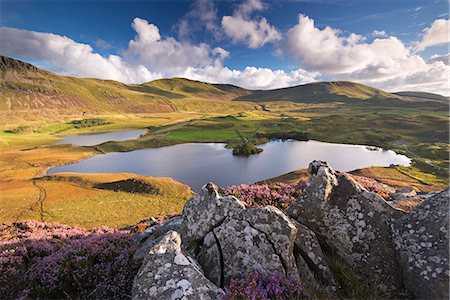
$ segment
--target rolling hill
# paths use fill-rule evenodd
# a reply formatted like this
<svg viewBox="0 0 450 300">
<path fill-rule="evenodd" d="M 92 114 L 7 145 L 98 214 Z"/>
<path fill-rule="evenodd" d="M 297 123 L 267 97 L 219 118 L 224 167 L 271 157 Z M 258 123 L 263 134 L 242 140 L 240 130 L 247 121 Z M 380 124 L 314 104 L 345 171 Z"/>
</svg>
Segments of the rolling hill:
<svg viewBox="0 0 450 300">
<path fill-rule="evenodd" d="M 376 104 L 395 105 L 420 104 L 426 102 L 432 102 L 437 105 L 442 104 L 448 105 L 448 99 L 442 96 L 428 93 L 401 92 L 397 93 L 389 93 L 379 89 L 353 82 L 345 81 L 332 81 L 330 82 L 319 82 L 271 90 L 260 90 L 237 98 L 235 100 L 260 102 L 279 101 L 288 101 L 306 103 L 348 102 L 353 103 L 359 103 L 364 100 L 367 104 L 372 103 Z"/>
<path fill-rule="evenodd" d="M 414 105 L 448 106 L 448 98 L 428 93 L 410 92 L 390 93 L 360 84 L 346 81 L 320 82 L 279 89 L 253 91 L 227 84 L 214 84 L 180 78 L 162 79 L 140 84 L 125 84 L 117 81 L 88 78 L 78 78 L 58 75 L 38 68 L 30 64 L 0 55 L 0 113 L 31 111 L 36 114 L 43 115 L 47 113 L 84 114 L 151 113 L 178 112 L 214 112 L 250 110 L 260 107 L 252 102 L 287 101 L 306 103 L 322 103 L 335 102 L 358 103 L 394 106 Z"/>
<path fill-rule="evenodd" d="M 180 78 L 166 79 L 157 80 L 142 84 L 125 84 L 117 81 L 86 78 L 77 78 L 58 75 L 48 71 L 42 70 L 30 64 L 11 58 L 0 56 L 0 89 L 1 93 L 0 112 L 28 111 L 32 110 L 42 114 L 49 110 L 61 110 L 65 112 L 98 114 L 111 113 L 145 113 L 187 111 L 202 111 L 213 112 L 217 110 L 222 110 L 224 106 L 243 110 L 253 108 L 254 104 L 231 102 L 235 98 L 251 92 L 231 85 L 217 85 Z"/>
</svg>

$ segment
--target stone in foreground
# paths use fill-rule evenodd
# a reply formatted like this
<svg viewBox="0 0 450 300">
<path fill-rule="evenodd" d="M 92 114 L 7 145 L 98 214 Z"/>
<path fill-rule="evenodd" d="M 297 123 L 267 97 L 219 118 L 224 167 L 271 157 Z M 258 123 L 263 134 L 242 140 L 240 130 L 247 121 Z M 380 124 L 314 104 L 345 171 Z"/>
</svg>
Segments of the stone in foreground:
<svg viewBox="0 0 450 300">
<path fill-rule="evenodd" d="M 449 293 L 449 195 L 449 188 L 435 195 L 423 203 L 401 218 L 394 221 L 393 225 L 394 241 L 398 251 L 400 266 L 403 274 L 405 287 L 414 294 L 415 297 L 421 299 L 449 299 Z"/>
<path fill-rule="evenodd" d="M 389 226 L 390 219 L 401 212 L 394 209 L 379 195 L 369 192 L 347 175 L 333 170 L 326 162 L 315 161 L 310 164 L 309 169 L 310 173 L 308 185 L 305 191 L 300 197 L 287 211 L 290 216 L 314 231 L 321 241 L 328 246 L 359 274 L 372 279 L 381 290 L 394 292 L 402 289 L 401 277 Z"/>
<path fill-rule="evenodd" d="M 316 260 L 309 259 L 307 255 L 312 253 L 306 244 L 295 244 L 298 230 L 292 221 L 280 210 L 271 206 L 247 209 L 243 203 L 233 196 L 221 196 L 217 186 L 211 183 L 204 188 L 200 194 L 196 195 L 187 202 L 183 211 L 183 222 L 188 241 L 197 242 L 198 248 L 195 257 L 202 267 L 207 277 L 217 285 L 223 287 L 231 278 L 242 278 L 252 271 L 257 270 L 267 273 L 275 272 L 316 282 L 315 277 L 319 278 L 321 283 L 327 285 L 333 282 L 328 275 L 332 274 L 322 256 Z M 301 254 L 308 260 L 306 264 Z M 315 237 L 313 232 L 308 232 L 313 236 Z M 321 274 L 315 274 L 316 270 Z M 301 232 L 305 232 L 303 227 Z"/>
<path fill-rule="evenodd" d="M 149 251 L 139 271 L 134 280 L 132 294 L 132 299 L 181 299 L 186 300 L 191 299 L 195 300 L 198 299 L 203 300 L 218 299 L 222 293 L 222 290 L 208 280 L 203 274 L 202 270 L 193 259 L 183 253 L 181 249 L 181 236 L 175 231 L 168 231 Z"/>
</svg>

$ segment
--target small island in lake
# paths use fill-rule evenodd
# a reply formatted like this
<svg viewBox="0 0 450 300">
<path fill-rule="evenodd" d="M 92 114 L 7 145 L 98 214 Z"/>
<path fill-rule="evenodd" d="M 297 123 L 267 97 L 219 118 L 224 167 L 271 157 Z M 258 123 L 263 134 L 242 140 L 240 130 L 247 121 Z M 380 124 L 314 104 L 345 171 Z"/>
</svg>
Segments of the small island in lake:
<svg viewBox="0 0 450 300">
<path fill-rule="evenodd" d="M 258 147 L 255 145 L 251 143 L 242 143 L 233 148 L 233 155 L 238 156 L 248 156 L 253 154 L 257 154 L 263 151 L 263 149 Z"/>
</svg>

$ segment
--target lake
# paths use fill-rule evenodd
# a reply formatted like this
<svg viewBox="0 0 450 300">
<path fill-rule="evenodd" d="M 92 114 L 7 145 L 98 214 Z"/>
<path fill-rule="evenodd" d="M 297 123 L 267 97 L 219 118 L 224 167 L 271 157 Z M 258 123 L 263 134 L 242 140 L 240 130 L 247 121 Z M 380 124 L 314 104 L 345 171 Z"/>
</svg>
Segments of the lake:
<svg viewBox="0 0 450 300">
<path fill-rule="evenodd" d="M 144 130 L 129 130 L 125 131 L 116 131 L 103 133 L 89 134 L 80 134 L 68 135 L 60 136 L 65 139 L 54 143 L 57 144 L 71 144 L 79 146 L 92 146 L 101 144 L 110 141 L 123 141 L 136 139 L 145 134 L 147 132 Z"/>
<path fill-rule="evenodd" d="M 62 172 L 99 173 L 117 173 L 126 172 L 157 177 L 171 177 L 190 186 L 195 191 L 199 191 L 203 185 L 211 181 L 223 187 L 243 183 L 252 183 L 284 174 L 300 168 L 307 168 L 310 162 L 314 160 L 324 160 L 337 170 L 348 171 L 371 166 L 387 166 L 394 164 L 408 165 L 412 162 L 407 156 L 397 154 L 390 150 L 373 149 L 360 145 L 348 145 L 311 141 L 273 141 L 260 146 L 264 151 L 258 154 L 247 157 L 233 157 L 231 149 L 226 149 L 224 143 L 188 143 L 159 148 L 153 148 L 124 152 L 117 152 L 98 155 L 77 163 L 52 168 L 46 173 L 51 174 Z"/>
</svg>

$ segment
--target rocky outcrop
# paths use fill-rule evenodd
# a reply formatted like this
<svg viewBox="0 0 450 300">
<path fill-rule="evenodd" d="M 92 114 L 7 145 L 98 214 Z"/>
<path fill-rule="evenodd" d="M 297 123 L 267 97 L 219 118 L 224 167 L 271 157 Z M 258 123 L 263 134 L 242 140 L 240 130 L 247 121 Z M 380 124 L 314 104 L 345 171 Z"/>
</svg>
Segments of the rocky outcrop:
<svg viewBox="0 0 450 300">
<path fill-rule="evenodd" d="M 433 196 L 423 203 L 415 208 L 409 213 L 398 219 L 393 221 L 392 225 L 395 245 L 397 250 L 401 269 L 403 276 L 405 287 L 414 294 L 414 296 L 420 299 L 449 299 L 449 293 L 449 189 L 446 190 Z"/>
<path fill-rule="evenodd" d="M 323 273 L 331 274 L 325 260 L 312 260 L 308 257 L 308 253 L 313 253 L 306 244 L 296 243 L 296 240 L 301 241 L 306 229 L 302 227 L 300 237 L 296 225 L 285 214 L 278 209 L 271 206 L 247 209 L 243 203 L 233 196 L 221 196 L 218 187 L 211 183 L 206 186 L 201 194 L 195 196 L 186 203 L 183 212 L 183 220 L 187 240 L 198 242 L 197 259 L 202 266 L 206 276 L 218 286 L 222 286 L 231 279 L 235 277 L 243 277 L 251 271 L 258 270 L 269 273 L 276 272 L 287 275 L 300 277 L 299 268 L 296 262 L 301 262 L 301 272 L 308 274 L 308 278 L 315 281 L 315 277 L 324 278 Z M 325 285 L 332 284 L 332 280 L 322 280 Z M 311 238 L 315 233 L 309 232 Z"/>
<path fill-rule="evenodd" d="M 134 280 L 132 294 L 132 299 L 205 299 L 218 299 L 222 292 L 222 290 L 212 283 L 204 276 L 200 266 L 191 258 L 183 253 L 181 249 L 181 237 L 176 231 L 169 231 L 150 249 L 143 263 Z"/>
<path fill-rule="evenodd" d="M 402 288 L 401 274 L 400 274 L 389 226 L 390 219 L 402 213 L 390 207 L 382 197 L 374 193 L 369 192 L 349 176 L 333 170 L 326 162 L 315 161 L 310 164 L 310 175 L 307 188 L 294 205 L 288 209 L 288 214 L 302 224 L 313 230 L 322 242 L 340 257 L 358 273 L 376 282 L 381 289 L 387 291 L 396 291 Z"/>
<path fill-rule="evenodd" d="M 234 278 L 242 278 L 254 270 L 264 273 L 274 272 L 295 277 L 320 290 L 335 292 L 337 285 L 327 262 L 331 257 L 344 264 L 362 278 L 394 297 L 407 294 L 419 298 L 448 298 L 449 263 L 448 259 L 449 201 L 449 190 L 434 194 L 409 213 L 394 208 L 379 195 L 368 191 L 350 176 L 332 169 L 326 162 L 315 161 L 310 164 L 308 186 L 295 203 L 285 212 L 271 206 L 250 208 L 233 196 L 223 196 L 215 184 L 209 183 L 186 203 L 182 215 L 169 219 L 163 223 L 148 228 L 138 235 L 139 249 L 134 255 L 137 260 L 144 260 L 134 282 L 133 299 L 214 299 L 221 296 L 222 288 Z M 417 197 L 413 192 L 402 192 L 400 197 Z"/>
<path fill-rule="evenodd" d="M 181 234 L 183 233 L 182 220 L 181 216 L 178 216 L 171 218 L 161 224 L 159 224 L 149 227 L 142 232 L 138 234 L 135 240 L 140 246 L 137 250 L 134 255 L 134 259 L 138 260 L 145 258 L 149 251 L 167 232 L 172 231 L 176 231 Z"/>
</svg>

